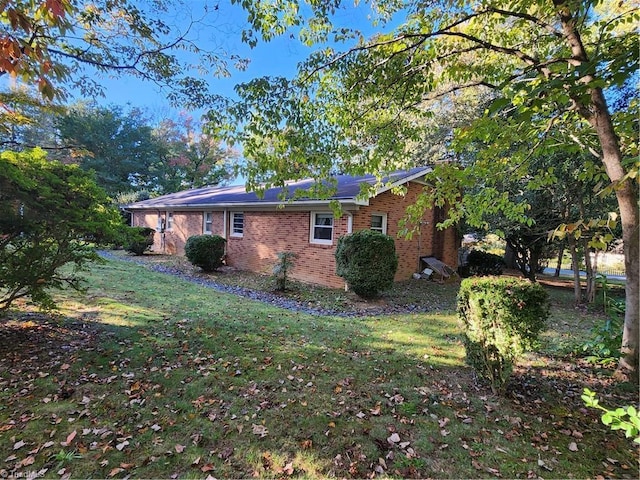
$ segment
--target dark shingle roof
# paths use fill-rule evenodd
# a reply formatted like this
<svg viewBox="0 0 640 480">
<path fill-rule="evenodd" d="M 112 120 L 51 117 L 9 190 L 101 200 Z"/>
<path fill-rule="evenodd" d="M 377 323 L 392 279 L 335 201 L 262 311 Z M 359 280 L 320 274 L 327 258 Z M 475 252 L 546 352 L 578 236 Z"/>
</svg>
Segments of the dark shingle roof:
<svg viewBox="0 0 640 480">
<path fill-rule="evenodd" d="M 280 197 L 283 188 L 277 187 L 267 189 L 261 199 L 255 192 L 247 192 L 244 185 L 239 186 L 205 187 L 178 192 L 130 204 L 125 208 L 135 210 L 142 209 L 211 207 L 277 205 L 284 202 Z M 320 200 L 302 197 L 292 201 L 296 204 L 315 203 L 327 203 L 332 200 L 349 203 L 357 203 L 360 191 L 360 185 L 365 182 L 375 186 L 377 178 L 373 175 L 358 176 L 341 175 L 334 177 L 336 183 L 336 192 L 328 198 Z M 419 178 L 432 170 L 428 167 L 417 167 L 409 170 L 395 172 L 382 180 L 385 186 L 378 190 L 378 194 L 391 188 L 388 183 L 392 186 L 400 185 Z M 286 198 L 292 198 L 296 190 L 311 188 L 314 183 L 314 179 L 306 179 L 287 184 L 288 193 Z"/>
</svg>

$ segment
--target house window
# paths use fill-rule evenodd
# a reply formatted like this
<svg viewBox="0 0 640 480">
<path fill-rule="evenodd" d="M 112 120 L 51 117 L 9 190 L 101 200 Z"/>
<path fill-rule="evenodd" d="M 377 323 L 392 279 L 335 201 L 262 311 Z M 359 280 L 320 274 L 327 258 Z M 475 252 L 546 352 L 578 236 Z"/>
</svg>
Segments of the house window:
<svg viewBox="0 0 640 480">
<path fill-rule="evenodd" d="M 212 234 L 213 217 L 213 213 L 211 212 L 205 212 L 204 215 L 204 221 L 203 230 L 204 234 Z"/>
<path fill-rule="evenodd" d="M 231 236 L 242 237 L 244 232 L 244 214 L 240 212 L 233 212 L 231 215 Z"/>
<path fill-rule="evenodd" d="M 310 239 L 311 243 L 326 244 L 332 244 L 333 232 L 333 214 L 329 213 L 311 213 L 311 237 Z"/>
<path fill-rule="evenodd" d="M 387 218 L 386 214 L 371 214 L 371 225 L 370 229 L 381 233 L 386 235 L 387 227 Z"/>
<path fill-rule="evenodd" d="M 161 212 L 163 213 L 158 213 L 156 231 L 160 232 L 171 231 L 173 228 L 173 212 Z"/>
</svg>

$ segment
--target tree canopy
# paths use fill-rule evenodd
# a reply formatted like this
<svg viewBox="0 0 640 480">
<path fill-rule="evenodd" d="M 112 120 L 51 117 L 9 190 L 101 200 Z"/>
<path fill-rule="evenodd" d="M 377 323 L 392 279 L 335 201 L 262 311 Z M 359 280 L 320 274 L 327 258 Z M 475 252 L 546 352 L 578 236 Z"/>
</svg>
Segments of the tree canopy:
<svg viewBox="0 0 640 480">
<path fill-rule="evenodd" d="M 39 306 L 52 307 L 53 303 L 48 289 L 69 286 L 76 288 L 80 287 L 80 280 L 76 273 L 84 264 L 99 258 L 90 244 L 115 241 L 122 223 L 119 215 L 102 189 L 97 186 L 91 175 L 77 167 L 46 159 L 45 151 L 36 149 L 17 153 L 6 151 L 0 153 L 0 310 L 8 308 L 17 298 L 28 297 Z M 74 267 L 65 271 L 60 268 L 69 263 Z"/>
<path fill-rule="evenodd" d="M 355 28 L 336 23 L 344 2 L 278 2 L 237 0 L 247 11 L 254 30 L 246 35 L 251 43 L 295 32 L 303 42 L 319 47 L 300 67 L 296 78 L 260 78 L 236 88 L 240 99 L 210 112 L 212 127 L 226 132 L 230 141 L 240 142 L 247 161 L 246 175 L 250 188 L 308 176 L 324 179 L 336 171 L 382 173 L 416 163 L 413 146 L 427 136 L 433 102 L 450 102 L 467 92 L 486 95 L 492 102 L 481 117 L 457 128 L 451 146 L 460 152 L 476 149 L 471 163 L 442 162 L 414 210 L 449 203 L 452 222 L 464 216 L 474 221 L 475 211 L 505 211 L 510 219 L 528 223 L 527 204 L 519 204 L 492 184 L 492 179 L 521 175 L 534 155 L 539 157 L 559 148 L 567 152 L 588 152 L 606 174 L 606 184 L 616 197 L 623 231 L 627 277 L 627 306 L 621 365 L 637 373 L 638 358 L 639 252 L 638 233 L 637 144 L 626 107 L 613 116 L 606 96 L 625 87 L 638 69 L 637 31 L 638 9 L 635 2 L 600 0 L 435 1 L 420 2 L 388 0 L 372 3 L 369 13 L 378 32 L 367 37 Z M 466 197 L 465 188 L 481 180 L 485 186 L 478 196 Z M 531 186 L 544 180 L 544 173 Z"/>
<path fill-rule="evenodd" d="M 227 76 L 232 68 L 243 69 L 248 65 L 246 60 L 219 50 L 207 50 L 197 43 L 198 29 L 212 26 L 203 24 L 204 18 L 191 18 L 193 4 L 180 0 L 146 0 L 142 1 L 120 0 L 100 0 L 89 2 L 76 2 L 72 0 L 18 0 L 10 2 L 0 2 L 0 76 L 9 75 L 37 88 L 44 98 L 64 97 L 71 89 L 78 89 L 84 96 L 93 97 L 102 93 L 101 79 L 103 75 L 134 75 L 160 87 L 175 101 L 201 107 L 217 95 L 209 90 L 203 70 L 214 76 Z M 215 12 L 216 6 L 204 3 L 201 15 L 206 16 Z"/>
</svg>

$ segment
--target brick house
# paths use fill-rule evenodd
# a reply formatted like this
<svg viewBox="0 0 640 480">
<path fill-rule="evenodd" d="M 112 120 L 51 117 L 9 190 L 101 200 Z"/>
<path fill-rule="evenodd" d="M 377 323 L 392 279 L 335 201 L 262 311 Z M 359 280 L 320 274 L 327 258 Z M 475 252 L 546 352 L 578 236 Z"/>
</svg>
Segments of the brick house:
<svg viewBox="0 0 640 480">
<path fill-rule="evenodd" d="M 399 229 L 398 224 L 408 206 L 414 203 L 424 184 L 422 180 L 430 168 L 422 167 L 392 174 L 388 183 L 368 199 L 359 198 L 360 184 L 364 182 L 375 185 L 375 176 L 336 176 L 337 190 L 331 198 L 324 200 L 301 198 L 284 202 L 279 198 L 280 188 L 267 189 L 261 199 L 253 192 L 246 192 L 244 186 L 206 187 L 170 194 L 128 205 L 127 209 L 132 215 L 132 225 L 156 228 L 154 251 L 172 254 L 184 255 L 184 246 L 190 235 L 215 234 L 226 238 L 226 263 L 238 269 L 270 274 L 279 252 L 292 250 L 297 256 L 291 277 L 300 281 L 337 288 L 344 288 L 344 280 L 336 275 L 334 254 L 338 237 L 362 229 L 375 229 L 394 238 L 399 261 L 396 281 L 406 280 L 423 267 L 420 257 L 433 256 L 455 269 L 459 243 L 455 229 L 437 230 L 435 225 L 443 219 L 444 212 L 439 208 L 426 212 L 418 234 L 409 240 L 397 236 Z M 305 180 L 288 184 L 288 194 L 292 196 L 297 188 L 309 188 L 313 180 Z M 331 200 L 339 202 L 343 212 L 340 217 L 335 217 L 330 206 Z M 398 195 L 391 190 L 396 186 L 405 186 L 405 195 Z"/>
</svg>

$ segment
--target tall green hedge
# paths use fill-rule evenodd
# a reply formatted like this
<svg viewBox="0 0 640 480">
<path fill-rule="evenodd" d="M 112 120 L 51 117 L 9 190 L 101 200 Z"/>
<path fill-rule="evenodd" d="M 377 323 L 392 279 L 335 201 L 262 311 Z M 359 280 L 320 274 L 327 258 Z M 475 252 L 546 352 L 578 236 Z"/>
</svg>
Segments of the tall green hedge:
<svg viewBox="0 0 640 480">
<path fill-rule="evenodd" d="M 393 238 L 376 231 L 362 230 L 339 238 L 335 255 L 336 261 L 336 273 L 345 279 L 352 290 L 357 294 L 365 298 L 375 297 L 381 292 L 391 287 L 398 267 L 398 259 Z"/>
<path fill-rule="evenodd" d="M 223 259 L 225 251 L 226 240 L 222 237 L 217 235 L 196 235 L 188 238 L 185 247 L 185 254 L 188 260 L 194 265 L 199 267 L 206 272 L 211 272 L 223 265 Z"/>
<path fill-rule="evenodd" d="M 541 285 L 525 280 L 514 278 L 483 277 L 466 279 L 462 281 L 458 297 L 458 315 L 465 327 L 464 341 L 467 363 L 473 367 L 481 378 L 488 381 L 494 391 L 502 391 L 512 371 L 515 361 L 527 350 L 533 349 L 536 345 L 539 334 L 545 327 L 549 314 L 549 306 L 548 295 Z"/>
</svg>

